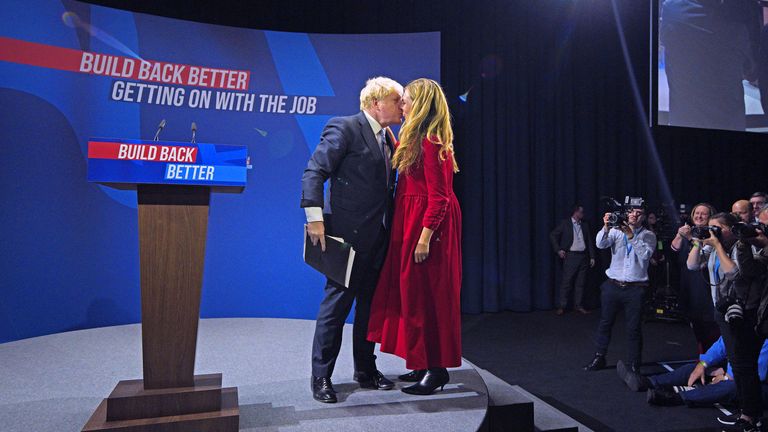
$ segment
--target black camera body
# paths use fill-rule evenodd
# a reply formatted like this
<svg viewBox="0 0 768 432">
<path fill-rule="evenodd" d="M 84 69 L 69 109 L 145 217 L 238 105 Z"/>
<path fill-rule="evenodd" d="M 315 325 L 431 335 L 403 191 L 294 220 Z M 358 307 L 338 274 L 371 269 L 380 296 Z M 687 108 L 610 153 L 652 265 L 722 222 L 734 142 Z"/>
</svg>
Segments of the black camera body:
<svg viewBox="0 0 768 432">
<path fill-rule="evenodd" d="M 605 200 L 610 210 L 610 215 L 608 221 L 609 227 L 619 227 L 628 221 L 627 214 L 633 210 L 639 208 L 643 208 L 644 199 L 640 197 L 635 197 L 625 196 L 624 203 L 622 204 L 615 199 L 610 197 L 606 197 Z"/>
<path fill-rule="evenodd" d="M 749 223 L 739 222 L 732 227 L 731 230 L 733 233 L 739 240 L 753 238 L 758 236 L 760 232 L 765 234 L 767 226 L 764 224 L 757 222 Z"/>
<path fill-rule="evenodd" d="M 696 226 L 691 229 L 691 233 L 692 237 L 701 240 L 709 238 L 713 235 L 717 238 L 721 240 L 722 231 L 720 227 L 716 226 Z"/>
</svg>

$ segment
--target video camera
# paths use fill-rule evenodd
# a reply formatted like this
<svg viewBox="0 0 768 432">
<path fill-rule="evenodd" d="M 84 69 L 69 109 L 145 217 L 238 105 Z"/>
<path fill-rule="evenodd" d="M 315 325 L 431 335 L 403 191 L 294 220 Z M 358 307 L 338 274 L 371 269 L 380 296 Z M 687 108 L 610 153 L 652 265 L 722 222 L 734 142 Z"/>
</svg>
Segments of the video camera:
<svg viewBox="0 0 768 432">
<path fill-rule="evenodd" d="M 609 227 L 618 227 L 627 222 L 627 217 L 628 213 L 635 209 L 644 208 L 644 200 L 640 197 L 635 197 L 625 196 L 624 202 L 623 204 L 611 197 L 603 197 L 611 213 L 608 222 Z"/>
</svg>

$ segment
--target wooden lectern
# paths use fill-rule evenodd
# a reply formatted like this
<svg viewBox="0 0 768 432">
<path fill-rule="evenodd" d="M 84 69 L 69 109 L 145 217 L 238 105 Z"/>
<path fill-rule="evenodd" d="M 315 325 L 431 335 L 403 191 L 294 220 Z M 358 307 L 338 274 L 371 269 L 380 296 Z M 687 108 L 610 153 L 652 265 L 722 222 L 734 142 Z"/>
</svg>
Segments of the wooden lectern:
<svg viewBox="0 0 768 432">
<path fill-rule="evenodd" d="M 137 189 L 142 323 L 143 379 L 120 381 L 112 392 L 98 407 L 82 431 L 162 432 L 236 432 L 240 426 L 237 387 L 222 388 L 222 374 L 194 375 L 194 369 L 210 196 L 212 191 L 242 192 L 246 182 L 247 149 L 243 146 L 233 146 L 130 140 L 94 139 L 89 141 L 88 158 L 88 180 L 119 188 L 133 188 Z"/>
</svg>

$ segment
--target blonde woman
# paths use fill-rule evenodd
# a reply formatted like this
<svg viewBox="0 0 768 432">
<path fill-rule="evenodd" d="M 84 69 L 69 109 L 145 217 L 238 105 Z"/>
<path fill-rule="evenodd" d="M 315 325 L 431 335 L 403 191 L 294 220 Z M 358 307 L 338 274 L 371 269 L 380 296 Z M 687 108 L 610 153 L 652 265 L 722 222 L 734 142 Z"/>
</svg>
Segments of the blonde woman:
<svg viewBox="0 0 768 432">
<path fill-rule="evenodd" d="M 454 173 L 458 172 L 453 145 L 453 135 L 446 98 L 440 86 L 433 80 L 417 79 L 406 86 L 403 97 L 403 113 L 405 120 L 392 164 L 399 174 L 389 248 L 372 303 L 368 339 L 381 343 L 381 351 L 394 354 L 405 359 L 407 368 L 414 371 L 401 376 L 400 380 L 416 382 L 402 391 L 427 396 L 450 381 L 446 368 L 461 366 L 460 315 L 461 257 L 461 211 L 452 186 Z"/>
</svg>

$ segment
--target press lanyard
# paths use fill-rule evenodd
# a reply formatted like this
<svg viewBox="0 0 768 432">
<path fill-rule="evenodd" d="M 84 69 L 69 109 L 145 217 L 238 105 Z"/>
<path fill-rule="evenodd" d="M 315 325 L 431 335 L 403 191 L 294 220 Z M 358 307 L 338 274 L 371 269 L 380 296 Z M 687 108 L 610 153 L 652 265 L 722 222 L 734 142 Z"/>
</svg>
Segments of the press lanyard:
<svg viewBox="0 0 768 432">
<path fill-rule="evenodd" d="M 634 247 L 630 244 L 627 236 L 625 232 L 624 234 L 624 242 L 626 249 L 626 256 L 628 257 L 632 251 Z M 635 232 L 635 236 L 639 235 L 643 230 L 643 228 L 639 229 L 637 232 L 636 234 Z"/>
</svg>

